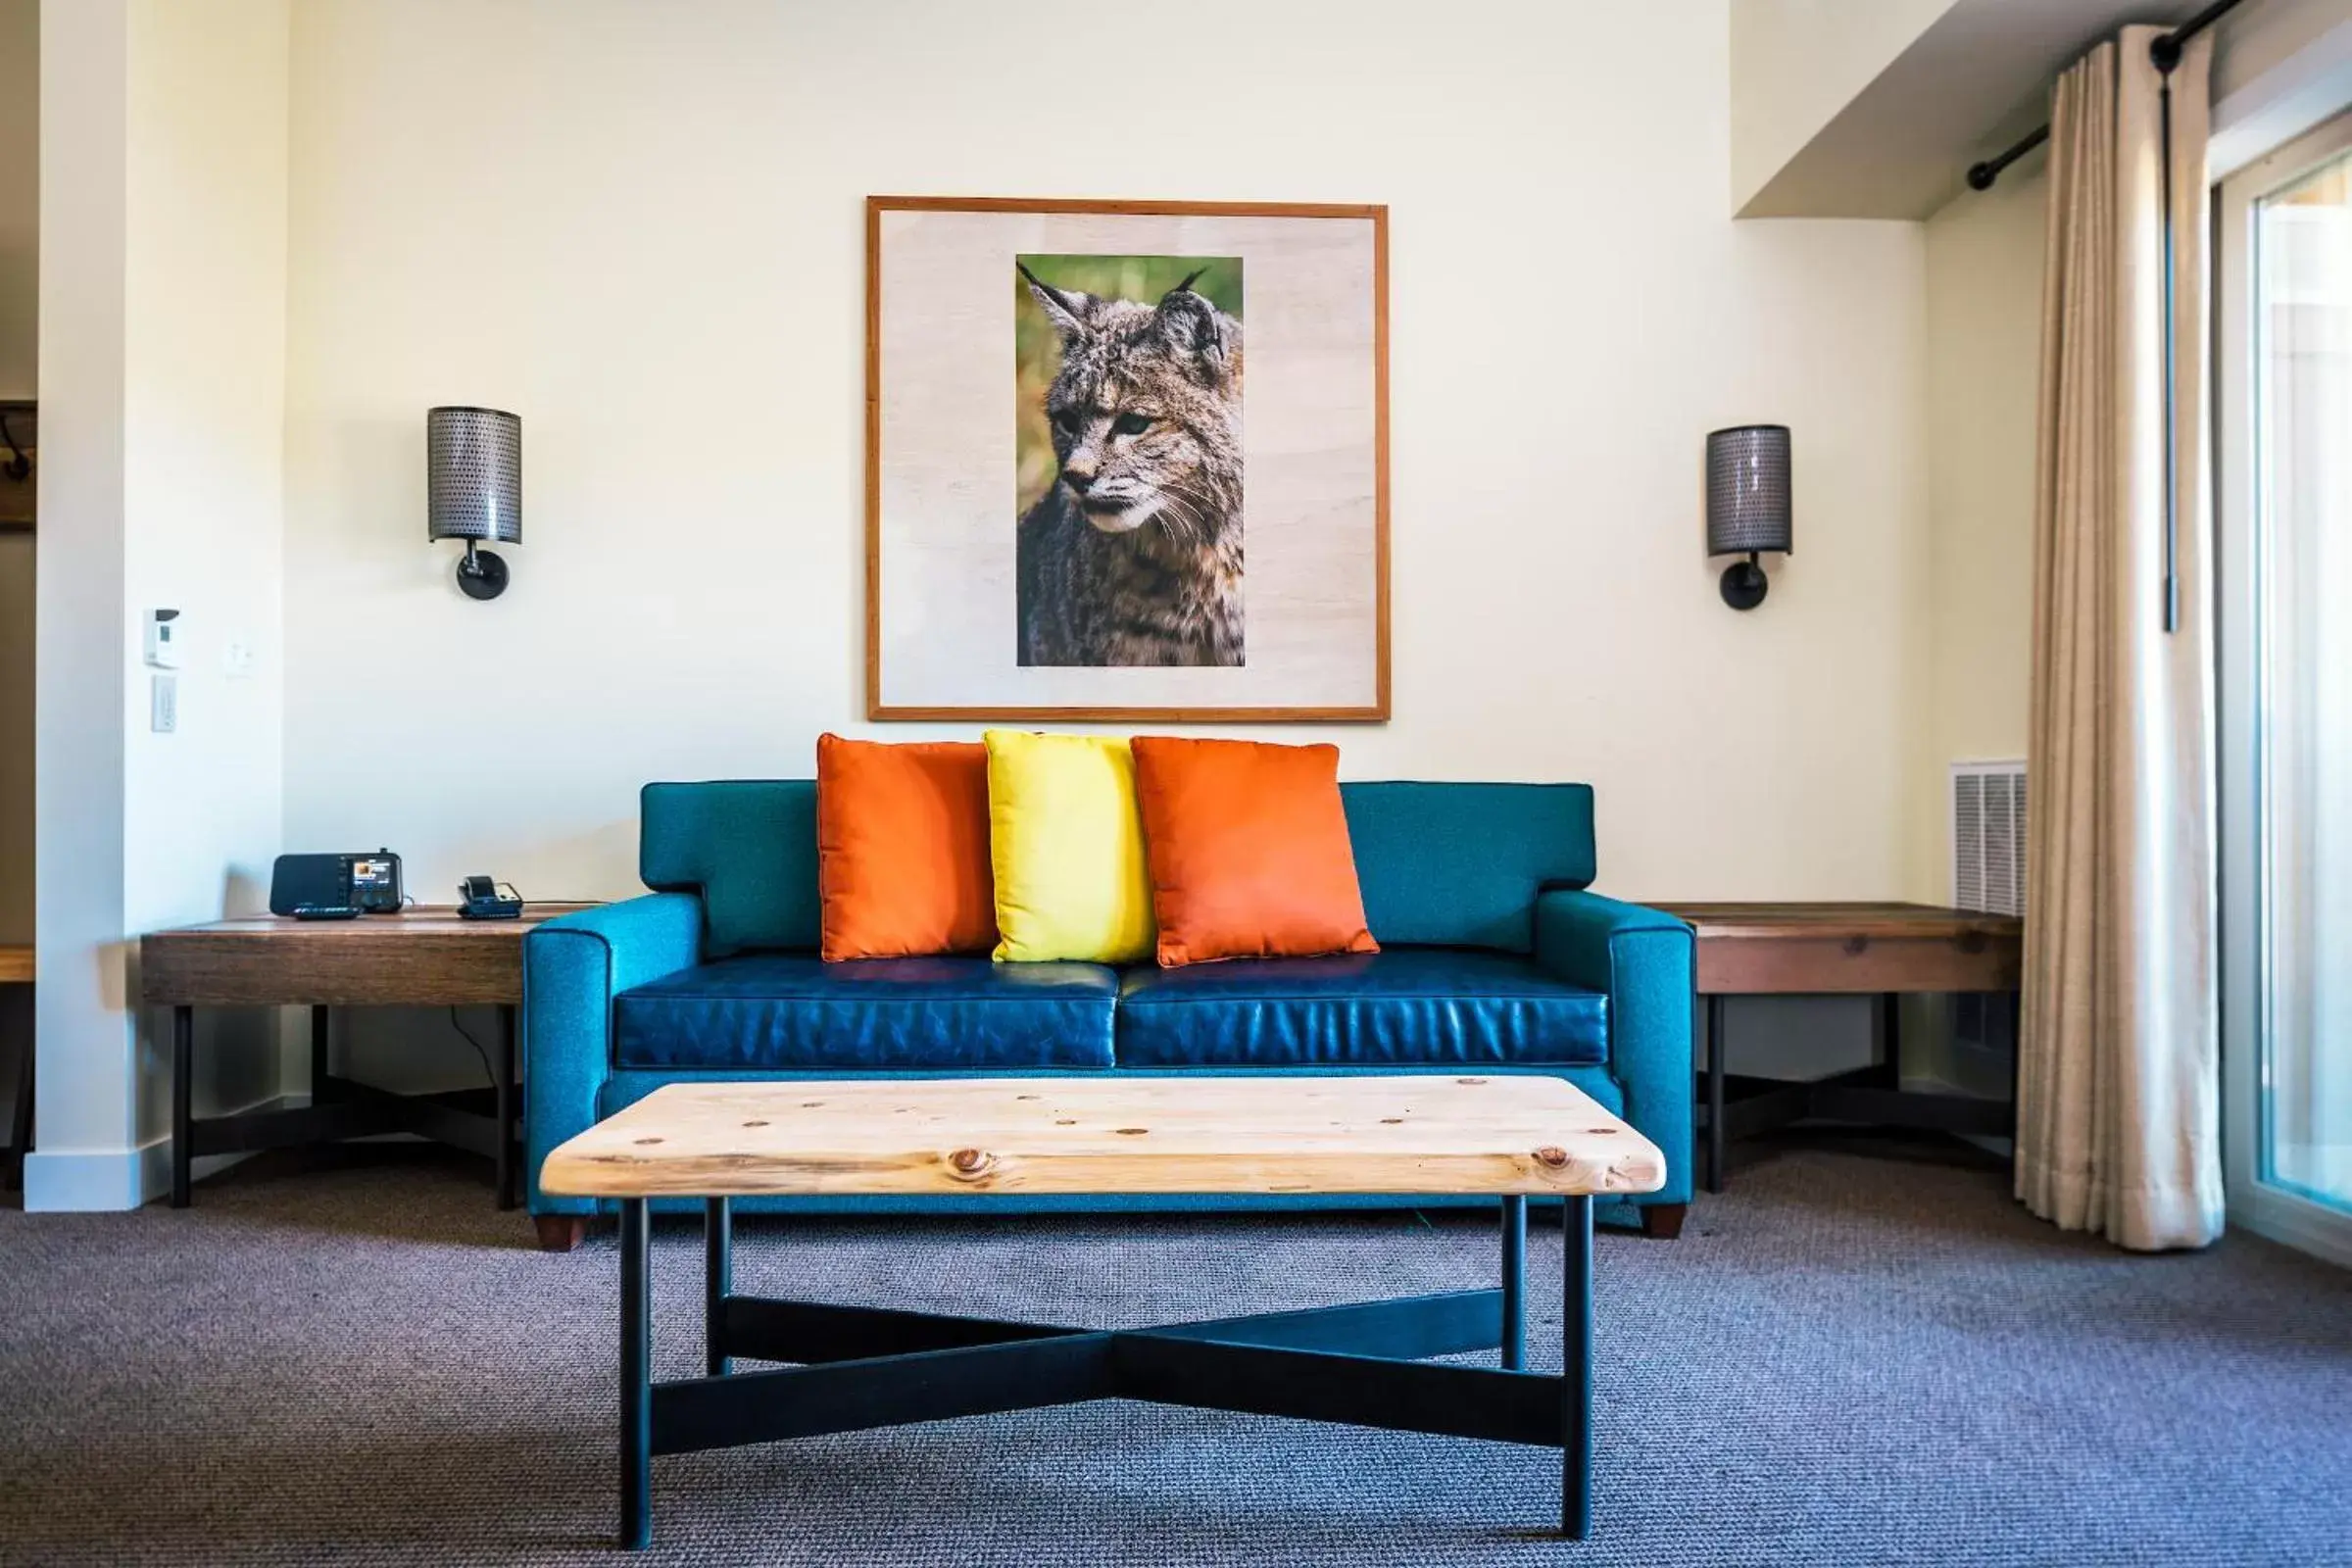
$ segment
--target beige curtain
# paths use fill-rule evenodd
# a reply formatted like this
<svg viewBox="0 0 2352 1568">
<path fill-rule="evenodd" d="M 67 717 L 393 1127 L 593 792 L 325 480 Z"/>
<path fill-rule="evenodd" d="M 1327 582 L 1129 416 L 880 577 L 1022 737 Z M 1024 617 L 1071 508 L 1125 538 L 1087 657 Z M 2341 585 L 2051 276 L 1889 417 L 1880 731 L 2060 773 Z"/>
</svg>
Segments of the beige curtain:
<svg viewBox="0 0 2352 1568">
<path fill-rule="evenodd" d="M 2223 1225 L 2219 1122 L 2212 602 L 2204 441 L 2207 81 L 2211 33 L 2193 39 L 2171 77 L 2178 629 L 2164 630 L 2166 555 L 2160 79 L 2148 47 L 2161 28 L 2129 27 L 2059 79 L 2052 112 L 2036 508 L 2029 855 L 2016 1193 L 2036 1215 L 2141 1250 L 2204 1246 Z"/>
</svg>

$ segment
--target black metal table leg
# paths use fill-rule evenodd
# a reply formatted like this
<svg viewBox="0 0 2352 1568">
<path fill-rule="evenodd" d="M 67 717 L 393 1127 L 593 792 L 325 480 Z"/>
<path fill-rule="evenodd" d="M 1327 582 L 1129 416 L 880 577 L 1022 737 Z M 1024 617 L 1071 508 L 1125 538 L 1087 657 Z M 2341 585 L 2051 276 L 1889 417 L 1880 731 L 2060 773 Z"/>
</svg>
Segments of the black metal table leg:
<svg viewBox="0 0 2352 1568">
<path fill-rule="evenodd" d="M 192 1156 L 191 1099 L 192 1092 L 193 1007 L 182 1004 L 172 1008 L 172 1067 L 171 1205 L 175 1208 L 186 1208 L 190 1202 L 190 1164 Z"/>
<path fill-rule="evenodd" d="M 1881 995 L 1879 1009 L 1882 1058 L 1879 1065 L 1881 1079 L 1888 1089 L 1899 1090 L 1902 1086 L 1901 1028 L 1901 996 L 1895 992 Z"/>
<path fill-rule="evenodd" d="M 34 1098 L 36 1090 L 36 1055 L 32 1031 L 29 1027 L 24 1030 L 12 1117 L 9 1176 L 11 1190 L 23 1189 L 26 1157 L 31 1149 L 34 1130 Z"/>
<path fill-rule="evenodd" d="M 2022 1127 L 2020 1116 L 2020 1083 L 2022 1064 L 2022 989 L 2003 993 L 2011 1054 L 2009 1081 L 2009 1098 L 2012 1173 L 2016 1170 L 2017 1147 Z"/>
<path fill-rule="evenodd" d="M 1584 1540 L 1591 1530 L 1591 1500 L 1592 1337 L 1592 1200 L 1589 1195 L 1566 1198 L 1564 1220 L 1562 1422 L 1562 1532 L 1572 1540 Z"/>
<path fill-rule="evenodd" d="M 724 1335 L 723 1315 L 725 1299 L 731 1292 L 731 1201 L 722 1196 L 706 1199 L 706 1359 L 708 1375 L 714 1377 L 727 1376 L 733 1369 Z"/>
<path fill-rule="evenodd" d="M 331 1008 L 322 1004 L 315 1004 L 311 1009 L 311 1102 L 314 1105 L 326 1103 L 333 1098 L 329 1054 L 331 1023 Z"/>
<path fill-rule="evenodd" d="M 643 1549 L 650 1544 L 651 1526 L 650 1500 L 652 1402 L 650 1345 L 650 1204 L 645 1199 L 620 1200 L 620 1272 L 621 1276 L 619 1384 L 619 1544 L 625 1549 Z"/>
<path fill-rule="evenodd" d="M 1502 1258 L 1501 1262 L 1502 1321 L 1500 1364 L 1506 1370 L 1522 1370 L 1525 1360 L 1525 1257 L 1527 1231 L 1527 1198 L 1515 1194 L 1502 1199 Z"/>
<path fill-rule="evenodd" d="M 517 1206 L 515 1143 L 516 1138 L 517 1010 L 512 1004 L 500 1005 L 500 1044 L 494 1085 L 496 1135 L 494 1173 L 498 1208 L 508 1211 Z"/>
<path fill-rule="evenodd" d="M 1707 997 L 1708 1040 L 1707 1101 L 1708 1104 L 1708 1149 L 1706 1189 L 1710 1194 L 1720 1194 L 1724 1188 L 1726 1157 L 1725 1101 L 1726 1058 L 1726 999 L 1721 993 Z"/>
</svg>

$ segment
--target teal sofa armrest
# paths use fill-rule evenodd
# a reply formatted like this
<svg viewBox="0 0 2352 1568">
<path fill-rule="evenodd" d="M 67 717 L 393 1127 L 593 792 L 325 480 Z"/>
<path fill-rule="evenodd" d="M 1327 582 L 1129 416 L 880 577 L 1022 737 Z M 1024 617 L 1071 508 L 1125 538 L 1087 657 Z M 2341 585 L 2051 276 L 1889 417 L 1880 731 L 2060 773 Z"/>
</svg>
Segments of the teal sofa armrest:
<svg viewBox="0 0 2352 1568">
<path fill-rule="evenodd" d="M 524 938 L 522 1025 L 529 1209 L 535 1214 L 584 1214 L 594 1211 L 593 1200 L 552 1197 L 541 1192 L 538 1174 L 549 1152 L 598 1120 L 598 1097 L 612 1067 L 612 1000 L 617 993 L 699 963 L 703 909 L 699 896 L 662 892 L 558 917 L 534 928 Z"/>
<path fill-rule="evenodd" d="M 1661 911 L 1581 891 L 1553 890 L 1538 895 L 1536 920 L 1538 960 L 1556 975 L 1608 995 L 1609 1068 L 1624 1093 L 1626 1119 L 1665 1154 L 1668 1180 L 1660 1190 L 1636 1200 L 1653 1204 L 1688 1204 L 1692 1195 L 1693 1032 L 1695 1002 L 1695 937 L 1689 925 Z"/>
</svg>

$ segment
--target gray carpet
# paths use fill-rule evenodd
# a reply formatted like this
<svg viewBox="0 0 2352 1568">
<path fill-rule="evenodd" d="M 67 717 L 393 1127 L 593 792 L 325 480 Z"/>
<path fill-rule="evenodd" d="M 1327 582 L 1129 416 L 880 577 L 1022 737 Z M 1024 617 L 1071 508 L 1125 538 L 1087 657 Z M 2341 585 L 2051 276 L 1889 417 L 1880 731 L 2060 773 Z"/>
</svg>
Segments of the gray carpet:
<svg viewBox="0 0 2352 1568">
<path fill-rule="evenodd" d="M 2134 1259 L 2025 1219 L 1988 1170 L 1795 1151 L 1748 1169 L 1672 1245 L 1608 1234 L 1599 1241 L 1597 1539 L 1577 1548 L 1543 1533 L 1556 1511 L 1556 1456 L 1536 1449 L 1110 1403 L 656 1461 L 656 1561 L 821 1564 L 1408 1563 L 2352 1563 L 2352 1277 L 2242 1237 L 2202 1255 Z M 556 1257 L 529 1250 L 522 1219 L 496 1213 L 474 1162 L 417 1148 L 254 1164 L 201 1187 L 192 1211 L 0 1219 L 0 1559 L 12 1562 L 612 1562 L 613 1243 Z M 742 1224 L 739 1290 L 1115 1325 L 1464 1287 L 1492 1279 L 1493 1232 L 1462 1218 L 1385 1217 Z M 658 1373 L 699 1372 L 697 1232 L 666 1225 L 657 1239 Z M 1538 1368 L 1557 1364 L 1556 1230 L 1533 1242 Z"/>
</svg>

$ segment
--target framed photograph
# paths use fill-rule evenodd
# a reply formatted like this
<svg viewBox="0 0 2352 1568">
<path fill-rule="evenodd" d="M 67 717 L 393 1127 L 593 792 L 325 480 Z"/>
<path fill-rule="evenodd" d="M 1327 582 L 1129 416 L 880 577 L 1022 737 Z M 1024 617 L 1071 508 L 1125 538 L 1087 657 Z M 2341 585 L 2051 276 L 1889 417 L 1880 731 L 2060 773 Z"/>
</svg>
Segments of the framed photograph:
<svg viewBox="0 0 2352 1568">
<path fill-rule="evenodd" d="M 874 197 L 867 199 L 867 713 L 874 720 L 1385 720 L 1390 716 L 1385 207 Z"/>
</svg>

